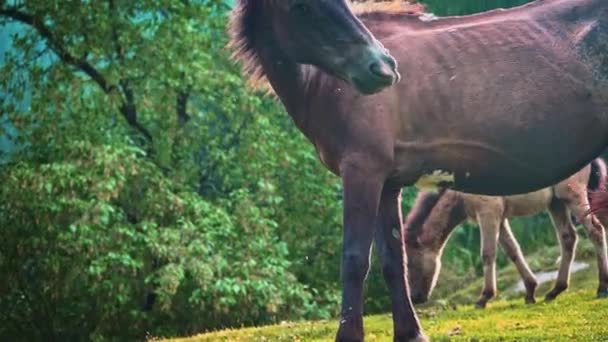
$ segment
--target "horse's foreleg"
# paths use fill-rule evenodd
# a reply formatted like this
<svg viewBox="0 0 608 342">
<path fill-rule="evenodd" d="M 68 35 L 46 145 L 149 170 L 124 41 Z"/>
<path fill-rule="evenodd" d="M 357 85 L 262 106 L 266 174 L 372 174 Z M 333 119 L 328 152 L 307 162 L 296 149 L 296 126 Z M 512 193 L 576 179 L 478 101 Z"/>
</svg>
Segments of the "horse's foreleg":
<svg viewBox="0 0 608 342">
<path fill-rule="evenodd" d="M 597 226 L 599 222 L 603 229 L 602 233 L 597 235 L 603 235 L 603 250 L 602 254 L 598 254 L 598 266 L 599 262 L 600 255 L 604 255 L 608 254 L 608 246 L 607 239 L 608 241 L 608 236 L 606 236 L 607 232 L 607 228 L 608 221 L 606 217 L 599 217 L 599 215 L 596 215 L 595 219 L 592 220 L 592 223 Z M 604 276 L 603 280 L 600 274 L 600 284 L 598 288 L 598 297 L 603 298 L 608 298 L 608 281 Z"/>
<path fill-rule="evenodd" d="M 563 202 L 554 200 L 551 204 L 549 208 L 550 215 L 557 234 L 561 249 L 561 259 L 556 282 L 553 289 L 545 295 L 545 300 L 553 300 L 561 293 L 567 289 L 569 285 L 570 269 L 575 253 L 577 238 L 576 232 L 571 220 L 570 213 Z"/>
<path fill-rule="evenodd" d="M 384 179 L 368 172 L 364 172 L 365 168 L 346 166 L 342 171 L 344 199 L 344 217 L 343 246 L 341 267 L 342 289 L 342 303 L 341 318 L 338 332 L 335 341 L 363 341 L 363 285 L 369 269 L 369 261 L 371 244 L 374 236 L 378 207 Z"/>
<path fill-rule="evenodd" d="M 381 261 L 383 274 L 390 293 L 394 326 L 394 341 L 424 341 L 425 339 L 411 302 L 407 280 L 407 273 L 403 240 L 401 204 L 401 192 L 397 189 L 385 189 L 382 194 L 380 202 L 378 220 L 378 228 L 376 232 L 376 244 Z"/>
<path fill-rule="evenodd" d="M 476 304 L 476 308 L 484 308 L 489 300 L 495 296 L 496 292 L 496 252 L 498 243 L 499 233 L 500 219 L 491 215 L 478 215 L 477 220 L 480 226 L 481 242 L 481 253 L 484 275 L 484 287 L 480 296 Z"/>
<path fill-rule="evenodd" d="M 502 223 L 500 228 L 499 241 L 503 249 L 509 258 L 512 260 L 521 276 L 526 289 L 526 296 L 525 301 L 529 304 L 535 303 L 535 291 L 538 285 L 536 278 L 531 270 L 524 257 L 520 247 L 511 230 L 508 220 L 506 218 Z"/>
</svg>

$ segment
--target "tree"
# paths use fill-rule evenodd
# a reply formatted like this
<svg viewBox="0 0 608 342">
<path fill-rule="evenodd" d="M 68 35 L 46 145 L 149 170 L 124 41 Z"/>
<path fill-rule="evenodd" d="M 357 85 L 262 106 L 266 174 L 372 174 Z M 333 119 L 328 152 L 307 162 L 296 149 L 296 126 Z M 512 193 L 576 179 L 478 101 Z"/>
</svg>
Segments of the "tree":
<svg viewBox="0 0 608 342">
<path fill-rule="evenodd" d="M 7 2 L 0 6 L 0 25 L 20 23 L 19 32 L 12 37 L 12 48 L 0 70 L 0 82 L 12 99 L 2 103 L 2 118 L 15 127 L 20 151 L 1 167 L 0 216 L 3 238 L 0 244 L 0 306 L 11 309 L 0 314 L 0 336 L 10 340 L 140 338 L 147 332 L 154 335 L 184 334 L 219 327 L 272 322 L 280 318 L 299 317 L 315 310 L 306 287 L 291 272 L 287 244 L 279 239 L 278 224 L 273 218 L 279 199 L 270 166 L 283 161 L 279 140 L 260 141 L 258 130 L 273 130 L 272 119 L 283 113 L 269 98 L 263 99 L 245 87 L 238 68 L 230 62 L 225 49 L 226 5 L 221 1 L 154 1 L 118 2 L 110 1 L 85 3 L 50 1 Z M 261 161 L 241 160 L 243 155 L 256 156 Z M 27 107 L 15 105 L 27 98 Z"/>
</svg>

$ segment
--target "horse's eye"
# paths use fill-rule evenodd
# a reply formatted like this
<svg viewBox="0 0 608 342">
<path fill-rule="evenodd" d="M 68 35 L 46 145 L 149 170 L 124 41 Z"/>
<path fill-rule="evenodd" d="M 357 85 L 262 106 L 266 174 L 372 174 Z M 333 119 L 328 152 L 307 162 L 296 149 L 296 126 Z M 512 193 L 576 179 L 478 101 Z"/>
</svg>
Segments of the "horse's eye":
<svg viewBox="0 0 608 342">
<path fill-rule="evenodd" d="M 307 16 L 311 14 L 312 12 L 312 8 L 310 5 L 303 2 L 301 2 L 294 5 L 293 5 L 292 9 L 291 9 L 293 13 L 299 16 Z"/>
</svg>

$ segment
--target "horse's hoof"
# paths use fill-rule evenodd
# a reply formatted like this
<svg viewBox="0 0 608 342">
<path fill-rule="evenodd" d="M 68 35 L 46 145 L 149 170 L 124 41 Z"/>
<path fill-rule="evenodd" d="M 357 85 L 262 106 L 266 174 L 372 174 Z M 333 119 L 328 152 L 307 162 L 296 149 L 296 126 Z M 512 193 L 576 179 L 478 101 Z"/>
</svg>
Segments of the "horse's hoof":
<svg viewBox="0 0 608 342">
<path fill-rule="evenodd" d="M 395 336 L 393 340 L 395 342 L 430 342 L 430 340 L 427 336 L 422 333 L 421 333 L 416 337 L 414 338 L 400 337 L 396 335 Z"/>
<path fill-rule="evenodd" d="M 486 307 L 486 303 L 482 302 L 478 302 L 475 304 L 475 308 L 478 309 L 485 309 Z"/>
<path fill-rule="evenodd" d="M 419 336 L 415 338 L 408 341 L 409 342 L 430 342 L 430 340 L 426 335 L 422 334 L 419 335 Z"/>
<path fill-rule="evenodd" d="M 549 302 L 554 300 L 562 293 L 567 289 L 567 286 L 557 286 L 555 287 L 545 295 L 545 301 Z"/>
<path fill-rule="evenodd" d="M 362 327 L 359 329 L 353 329 L 353 326 L 345 327 L 345 324 L 348 324 L 346 320 L 342 320 L 340 323 L 340 327 L 335 338 L 335 342 L 363 342 L 364 340 Z"/>
<path fill-rule="evenodd" d="M 601 299 L 606 298 L 608 298 L 608 289 L 604 289 L 602 290 L 598 290 L 597 297 Z"/>
<path fill-rule="evenodd" d="M 533 298 L 526 298 L 525 301 L 526 304 L 535 304 L 536 302 L 535 298 L 531 297 Z"/>
<path fill-rule="evenodd" d="M 357 338 L 347 337 L 337 336 L 335 340 L 335 342 L 362 342 L 364 341 L 363 338 Z"/>
</svg>

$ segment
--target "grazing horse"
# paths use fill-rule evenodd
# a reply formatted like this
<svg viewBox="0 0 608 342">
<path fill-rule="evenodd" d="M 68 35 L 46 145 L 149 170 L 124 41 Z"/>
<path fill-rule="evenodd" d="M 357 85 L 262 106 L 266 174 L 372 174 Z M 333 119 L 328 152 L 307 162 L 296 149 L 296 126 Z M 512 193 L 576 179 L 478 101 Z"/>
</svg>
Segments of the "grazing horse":
<svg viewBox="0 0 608 342">
<path fill-rule="evenodd" d="M 231 16 L 231 47 L 252 79 L 266 79 L 296 125 L 315 147 L 322 163 L 343 180 L 344 222 L 341 273 L 343 291 L 340 323 L 336 341 L 363 341 L 363 284 L 368 273 L 370 249 L 375 237 L 392 303 L 395 341 L 426 340 L 410 300 L 401 237 L 402 216 L 400 206 L 401 188 L 420 182 L 472 193 L 491 195 L 505 195 L 530 192 L 557 183 L 589 163 L 608 145 L 608 62 L 606 57 L 608 26 L 608 0 L 544 0 L 507 10 L 497 10 L 475 15 L 428 20 L 429 16 L 376 9 L 355 16 L 346 0 L 237 0 Z"/>
<path fill-rule="evenodd" d="M 469 218 L 479 225 L 481 237 L 481 252 L 485 282 L 480 296 L 476 303 L 476 307 L 483 308 L 496 292 L 496 253 L 498 242 L 507 255 L 514 263 L 524 282 L 526 289 L 525 303 L 534 303 L 537 282 L 522 254 L 519 244 L 515 239 L 509 225 L 508 218 L 534 215 L 545 210 L 549 211 L 561 248 L 561 259 L 557 279 L 553 289 L 545 295 L 545 300 L 553 300 L 568 287 L 571 264 L 574 258 L 577 236 L 571 218 L 571 213 L 582 223 L 595 248 L 598 261 L 599 286 L 597 293 L 599 297 L 608 297 L 608 259 L 604 227 L 592 223 L 594 217 L 586 214 L 589 208 L 588 191 L 605 190 L 606 167 L 604 161 L 598 158 L 575 174 L 551 187 L 525 194 L 508 196 L 488 196 L 462 193 L 450 190 L 444 190 L 438 193 L 426 192 L 419 193 L 414 205 L 404 224 L 406 233 L 405 240 L 408 264 L 409 280 L 413 303 L 421 303 L 427 301 L 436 283 L 441 267 L 441 255 L 450 235 L 457 225 Z"/>
</svg>

